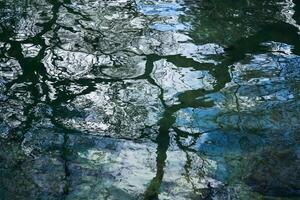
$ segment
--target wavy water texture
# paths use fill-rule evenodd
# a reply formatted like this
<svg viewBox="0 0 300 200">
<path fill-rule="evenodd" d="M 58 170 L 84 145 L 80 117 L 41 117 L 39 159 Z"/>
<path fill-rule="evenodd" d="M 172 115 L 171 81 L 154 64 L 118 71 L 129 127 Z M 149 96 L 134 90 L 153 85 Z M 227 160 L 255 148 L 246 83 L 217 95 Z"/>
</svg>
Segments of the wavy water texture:
<svg viewBox="0 0 300 200">
<path fill-rule="evenodd" d="M 182 200 L 193 199 L 298 199 L 300 195 L 300 150 L 299 145 L 300 133 L 300 2 L 296 0 L 141 0 L 75 0 L 19 1 L 5 0 L 0 2 L 0 200 L 47 199 L 51 200 L 66 199 L 70 200 L 83 199 L 99 200 L 108 199 Z"/>
</svg>

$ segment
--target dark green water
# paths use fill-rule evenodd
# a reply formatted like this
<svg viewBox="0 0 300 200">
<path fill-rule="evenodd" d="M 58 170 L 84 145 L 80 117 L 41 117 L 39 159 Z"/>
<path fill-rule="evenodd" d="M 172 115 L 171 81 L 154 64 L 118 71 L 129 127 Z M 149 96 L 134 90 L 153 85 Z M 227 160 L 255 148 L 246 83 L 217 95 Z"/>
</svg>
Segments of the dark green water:
<svg viewBox="0 0 300 200">
<path fill-rule="evenodd" d="M 300 199 L 300 1 L 296 0 L 101 0 L 1 0 L 0 5 L 0 200 L 61 200 L 125 200 L 136 199 L 185 200 L 214 199 L 218 200 L 293 199 Z"/>
</svg>

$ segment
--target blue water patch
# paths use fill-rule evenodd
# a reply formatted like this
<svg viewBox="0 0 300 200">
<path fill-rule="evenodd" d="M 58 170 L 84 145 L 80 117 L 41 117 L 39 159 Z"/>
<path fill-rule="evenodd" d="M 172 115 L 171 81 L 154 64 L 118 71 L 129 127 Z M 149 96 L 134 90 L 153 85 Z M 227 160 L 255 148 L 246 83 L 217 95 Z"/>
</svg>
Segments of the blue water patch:
<svg viewBox="0 0 300 200">
<path fill-rule="evenodd" d="M 181 23 L 175 24 L 167 24 L 157 23 L 155 24 L 151 26 L 149 26 L 153 29 L 160 31 L 185 31 L 189 29 L 190 28 L 186 25 Z"/>
<path fill-rule="evenodd" d="M 150 15 L 169 16 L 176 16 L 184 13 L 183 12 L 182 10 L 184 8 L 180 5 L 175 3 L 156 3 L 151 5 L 138 2 L 137 5 L 138 10 L 144 14 L 146 15 Z"/>
</svg>

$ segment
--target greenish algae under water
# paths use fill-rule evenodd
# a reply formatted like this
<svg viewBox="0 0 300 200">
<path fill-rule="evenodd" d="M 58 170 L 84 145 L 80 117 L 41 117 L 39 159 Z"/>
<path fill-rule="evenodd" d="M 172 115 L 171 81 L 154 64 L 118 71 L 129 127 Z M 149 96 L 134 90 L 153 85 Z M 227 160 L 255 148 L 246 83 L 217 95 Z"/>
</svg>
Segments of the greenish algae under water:
<svg viewBox="0 0 300 200">
<path fill-rule="evenodd" d="M 36 199 L 49 200 L 66 199 L 70 200 L 137 199 L 183 200 L 188 199 L 300 199 L 300 34 L 300 0 L 290 0 L 109 0 L 105 1 L 95 0 L 25 0 L 21 1 L 3 0 L 0 4 L 0 200 Z"/>
</svg>

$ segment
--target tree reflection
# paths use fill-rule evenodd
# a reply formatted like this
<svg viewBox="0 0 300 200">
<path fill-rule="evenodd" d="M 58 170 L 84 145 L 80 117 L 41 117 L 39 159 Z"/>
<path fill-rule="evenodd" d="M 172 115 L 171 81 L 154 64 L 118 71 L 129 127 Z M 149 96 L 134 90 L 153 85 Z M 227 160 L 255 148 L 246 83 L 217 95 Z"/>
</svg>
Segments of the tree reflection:
<svg viewBox="0 0 300 200">
<path fill-rule="evenodd" d="M 0 154 L 1 171 L 0 192 L 10 200 L 15 192 L 19 199 L 43 198 L 56 199 L 104 198 L 115 199 L 121 195 L 129 199 L 164 199 L 171 198 L 184 199 L 227 198 L 260 197 L 254 190 L 264 195 L 284 196 L 289 195 L 299 195 L 297 180 L 286 181 L 286 177 L 295 175 L 290 171 L 297 171 L 298 153 L 297 145 L 298 137 L 295 133 L 298 128 L 299 80 L 299 5 L 298 1 L 260 1 L 256 0 L 238 1 L 154 1 L 150 0 L 94 1 L 7 1 L 0 3 L 0 123 L 1 137 L 0 146 L 4 153 Z M 292 154 L 287 174 L 277 176 L 282 182 L 274 184 L 275 180 L 258 177 L 273 161 L 267 158 L 264 164 L 258 164 L 258 173 L 252 170 L 257 166 L 246 163 L 259 163 L 270 153 L 276 162 L 285 161 L 285 155 Z M 270 177 L 284 171 L 283 164 L 270 173 Z M 274 149 L 277 145 L 288 150 L 281 153 Z M 17 186 L 11 187 L 10 177 Z M 248 166 L 243 171 L 240 166 Z M 275 192 L 275 188 L 280 188 L 280 192 Z"/>
</svg>

